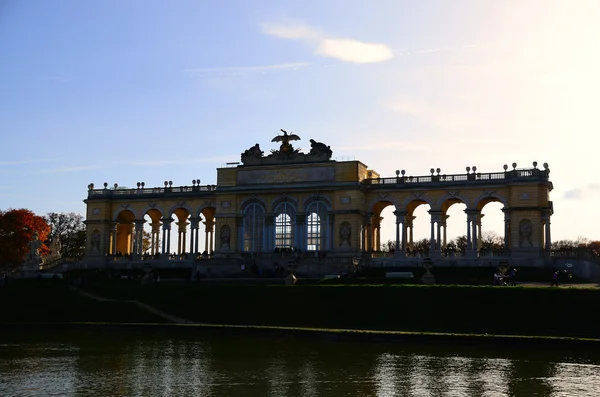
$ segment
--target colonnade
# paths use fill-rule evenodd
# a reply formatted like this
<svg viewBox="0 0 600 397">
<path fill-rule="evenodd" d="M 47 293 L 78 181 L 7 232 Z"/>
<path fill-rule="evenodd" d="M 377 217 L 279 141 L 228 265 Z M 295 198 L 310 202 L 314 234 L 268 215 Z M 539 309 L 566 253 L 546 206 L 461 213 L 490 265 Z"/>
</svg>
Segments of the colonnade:
<svg viewBox="0 0 600 397">
<path fill-rule="evenodd" d="M 170 218 L 164 218 L 159 221 L 152 221 L 149 225 L 151 226 L 150 239 L 150 252 L 143 252 L 143 237 L 144 227 L 146 220 L 135 220 L 131 223 L 127 223 L 113 222 L 111 225 L 109 254 L 115 255 L 121 250 L 123 254 L 130 254 L 137 255 L 148 254 L 152 255 L 163 254 L 171 254 L 172 228 L 173 222 L 177 227 L 177 246 L 173 253 L 178 255 L 188 253 L 198 254 L 200 249 L 200 228 L 201 218 L 189 218 L 189 221 L 175 221 Z M 204 221 L 205 228 L 204 239 L 204 245 L 208 254 L 214 254 L 214 221 Z M 190 226 L 189 231 L 189 240 L 188 237 L 188 226 Z M 162 239 L 160 236 L 162 228 Z M 162 244 L 159 247 L 159 240 Z"/>
<path fill-rule="evenodd" d="M 405 256 L 407 252 L 414 250 L 413 223 L 416 217 L 401 211 L 395 211 L 395 251 L 397 256 Z M 431 256 L 440 255 L 447 245 L 447 221 L 449 217 L 443 211 L 430 211 L 430 245 L 429 250 Z M 464 210 L 467 215 L 466 236 L 466 256 L 476 256 L 481 247 L 482 223 L 483 214 L 476 210 Z M 366 221 L 366 226 L 361 233 L 361 244 L 368 251 L 381 249 L 381 222 L 383 218 L 375 216 L 369 216 Z M 510 218 L 510 212 L 503 210 L 505 215 L 504 245 L 507 249 L 510 248 L 510 235 L 511 231 Z M 548 215 L 544 220 L 546 235 L 546 249 L 550 249 L 550 223 Z"/>
</svg>

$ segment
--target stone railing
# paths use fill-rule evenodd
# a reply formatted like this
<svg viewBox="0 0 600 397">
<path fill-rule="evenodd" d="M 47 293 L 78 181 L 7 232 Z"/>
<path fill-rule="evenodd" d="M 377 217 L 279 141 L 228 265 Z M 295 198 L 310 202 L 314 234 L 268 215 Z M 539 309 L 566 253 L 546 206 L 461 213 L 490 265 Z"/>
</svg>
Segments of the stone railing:
<svg viewBox="0 0 600 397">
<path fill-rule="evenodd" d="M 431 175 L 425 176 L 406 176 L 404 171 L 397 171 L 397 177 L 371 178 L 366 179 L 362 182 L 368 185 L 401 185 L 405 184 L 411 186 L 423 184 L 485 184 L 496 183 L 499 181 L 547 181 L 549 177 L 549 169 L 543 169 L 534 168 L 530 169 L 515 169 L 502 172 L 483 173 L 477 172 L 473 172 L 462 174 L 450 174 L 452 175 L 440 174 L 439 168 L 437 171 L 431 170 Z"/>
<path fill-rule="evenodd" d="M 114 197 L 127 196 L 150 195 L 155 195 L 159 194 L 161 195 L 194 193 L 203 192 L 212 192 L 218 189 L 216 185 L 197 185 L 193 186 L 182 186 L 176 187 L 172 186 L 166 187 L 142 188 L 119 188 L 89 189 L 88 192 L 88 198 L 95 197 Z"/>
</svg>

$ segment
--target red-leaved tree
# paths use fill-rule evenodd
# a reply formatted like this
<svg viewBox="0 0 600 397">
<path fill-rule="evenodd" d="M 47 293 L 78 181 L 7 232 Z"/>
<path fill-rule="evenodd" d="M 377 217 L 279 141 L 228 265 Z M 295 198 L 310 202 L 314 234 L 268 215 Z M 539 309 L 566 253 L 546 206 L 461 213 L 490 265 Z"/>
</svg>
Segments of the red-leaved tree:
<svg viewBox="0 0 600 397">
<path fill-rule="evenodd" d="M 33 212 L 27 209 L 10 209 L 6 211 L 0 211 L 0 267 L 17 268 L 24 260 L 29 250 L 29 242 L 33 240 L 36 231 L 38 235 L 38 239 L 43 243 L 38 252 L 42 258 L 48 255 L 50 251 L 46 244 L 50 228 L 43 217 L 35 215 Z"/>
</svg>

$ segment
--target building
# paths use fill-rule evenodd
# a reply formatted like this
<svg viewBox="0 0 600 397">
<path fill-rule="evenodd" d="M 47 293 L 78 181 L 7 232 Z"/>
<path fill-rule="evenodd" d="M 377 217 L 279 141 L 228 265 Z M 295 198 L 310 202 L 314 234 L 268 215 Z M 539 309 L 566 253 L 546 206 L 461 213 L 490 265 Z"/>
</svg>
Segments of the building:
<svg viewBox="0 0 600 397">
<path fill-rule="evenodd" d="M 332 271 L 348 271 L 358 262 L 374 266 L 383 262 L 406 266 L 417 266 L 427 257 L 437 262 L 435 266 L 453 263 L 466 266 L 500 262 L 522 266 L 542 266 L 550 251 L 552 203 L 549 196 L 553 188 L 547 163 L 540 169 L 535 161 L 532 168 L 518 169 L 515 163 L 499 172 L 481 173 L 474 167 L 463 174 L 445 175 L 437 169 L 424 176 L 408 176 L 400 169 L 392 177 L 383 177 L 359 161 L 334 161 L 330 147 L 312 139 L 310 153 L 303 153 L 292 144 L 301 137 L 283 131 L 273 139 L 280 147 L 266 155 L 257 143 L 241 154 L 241 162 L 217 168 L 217 185 L 202 185 L 194 179 L 191 186 L 176 186 L 165 180 L 164 186 L 148 188 L 143 182 L 131 189 L 105 186 L 99 189 L 92 184 L 88 185 L 87 210 L 87 243 L 84 263 L 86 267 L 185 267 L 201 273 L 224 274 L 239 272 L 241 265 L 250 264 L 269 270 L 274 266 L 293 264 L 299 272 L 322 275 Z M 481 209 L 489 202 L 502 202 L 504 217 L 504 248 L 497 252 L 481 252 Z M 460 253 L 446 250 L 446 222 L 448 209 L 457 202 L 466 204 L 466 249 Z M 429 252 L 416 252 L 413 248 L 413 213 L 420 204 L 430 205 L 431 236 Z M 381 211 L 391 205 L 394 209 L 396 232 L 394 253 L 382 255 L 380 233 Z M 144 242 L 144 228 L 152 230 Z"/>
</svg>

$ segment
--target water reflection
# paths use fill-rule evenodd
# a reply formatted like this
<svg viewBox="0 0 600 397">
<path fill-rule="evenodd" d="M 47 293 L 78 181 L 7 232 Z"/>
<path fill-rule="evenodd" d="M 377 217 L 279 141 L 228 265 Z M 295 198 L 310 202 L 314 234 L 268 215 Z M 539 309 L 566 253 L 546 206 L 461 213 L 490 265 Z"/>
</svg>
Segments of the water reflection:
<svg viewBox="0 0 600 397">
<path fill-rule="evenodd" d="M 78 331 L 54 333 L 0 333 L 0 395 L 13 396 L 208 396 L 212 397 L 242 395 L 247 396 L 462 396 L 484 397 L 505 396 L 595 396 L 600 388 L 600 356 L 528 349 L 487 349 L 440 345 L 359 343 L 233 335 L 172 335 L 109 331 Z"/>
</svg>

